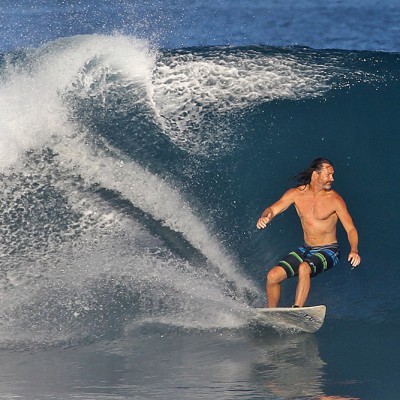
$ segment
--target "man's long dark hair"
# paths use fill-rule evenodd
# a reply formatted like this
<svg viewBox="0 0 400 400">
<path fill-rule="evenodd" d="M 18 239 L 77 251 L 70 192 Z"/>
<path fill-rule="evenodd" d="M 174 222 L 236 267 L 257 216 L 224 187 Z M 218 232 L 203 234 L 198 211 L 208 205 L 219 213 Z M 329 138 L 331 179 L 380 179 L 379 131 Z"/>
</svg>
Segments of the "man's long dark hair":
<svg viewBox="0 0 400 400">
<path fill-rule="evenodd" d="M 333 164 L 328 159 L 324 158 L 318 158 L 313 161 L 312 162 L 310 166 L 306 169 L 293 177 L 292 179 L 296 181 L 296 183 L 295 187 L 297 187 L 309 184 L 311 182 L 311 178 L 313 171 L 320 172 L 323 166 L 323 164 L 327 164 L 331 166 L 333 166 Z"/>
</svg>

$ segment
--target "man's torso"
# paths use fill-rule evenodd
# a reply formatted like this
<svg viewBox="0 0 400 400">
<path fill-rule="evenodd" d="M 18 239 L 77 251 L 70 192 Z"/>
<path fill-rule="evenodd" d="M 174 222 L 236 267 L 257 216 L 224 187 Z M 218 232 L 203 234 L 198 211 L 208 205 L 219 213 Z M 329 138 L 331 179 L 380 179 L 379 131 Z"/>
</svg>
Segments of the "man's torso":
<svg viewBox="0 0 400 400">
<path fill-rule="evenodd" d="M 320 246 L 336 242 L 336 228 L 338 218 L 336 212 L 336 203 L 339 196 L 336 192 L 332 190 L 320 192 L 316 195 L 306 187 L 295 188 L 294 197 L 294 202 L 297 213 L 299 215 L 304 233 L 304 240 L 307 245 L 312 246 Z"/>
</svg>

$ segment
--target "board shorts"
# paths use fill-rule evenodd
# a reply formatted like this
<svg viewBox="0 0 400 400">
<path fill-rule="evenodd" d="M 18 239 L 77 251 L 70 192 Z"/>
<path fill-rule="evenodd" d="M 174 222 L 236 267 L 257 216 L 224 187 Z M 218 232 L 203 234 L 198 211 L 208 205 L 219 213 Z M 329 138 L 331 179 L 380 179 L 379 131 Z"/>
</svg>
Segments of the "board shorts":
<svg viewBox="0 0 400 400">
<path fill-rule="evenodd" d="M 305 245 L 291 252 L 278 263 L 286 272 L 288 278 L 298 275 L 299 266 L 303 262 L 307 262 L 311 269 L 311 276 L 314 276 L 335 266 L 339 262 L 340 256 L 340 252 L 338 242 L 326 245 L 313 247 Z"/>
</svg>

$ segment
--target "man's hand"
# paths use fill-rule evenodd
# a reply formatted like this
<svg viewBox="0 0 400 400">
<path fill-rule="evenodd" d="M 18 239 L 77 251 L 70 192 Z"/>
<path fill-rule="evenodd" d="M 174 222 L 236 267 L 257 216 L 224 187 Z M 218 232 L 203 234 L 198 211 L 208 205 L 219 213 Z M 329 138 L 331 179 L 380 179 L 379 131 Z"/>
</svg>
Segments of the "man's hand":
<svg viewBox="0 0 400 400">
<path fill-rule="evenodd" d="M 348 260 L 351 264 L 353 268 L 358 266 L 360 264 L 361 260 L 361 258 L 357 252 L 350 251 L 352 252 L 349 253 Z"/>
<path fill-rule="evenodd" d="M 269 222 L 270 222 L 272 213 L 268 213 L 267 216 L 260 217 L 258 221 L 257 222 L 256 226 L 258 229 L 262 229 L 266 227 Z"/>
</svg>

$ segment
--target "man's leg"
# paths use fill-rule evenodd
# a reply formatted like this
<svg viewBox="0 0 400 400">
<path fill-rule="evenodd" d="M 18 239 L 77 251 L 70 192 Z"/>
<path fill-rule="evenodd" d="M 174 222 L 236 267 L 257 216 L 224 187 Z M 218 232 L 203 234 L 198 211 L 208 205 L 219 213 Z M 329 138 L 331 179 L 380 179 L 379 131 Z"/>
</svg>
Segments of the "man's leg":
<svg viewBox="0 0 400 400">
<path fill-rule="evenodd" d="M 309 294 L 311 281 L 311 269 L 308 263 L 302 262 L 299 267 L 298 278 L 298 283 L 296 293 L 295 301 L 295 305 L 299 307 L 303 307 Z"/>
<path fill-rule="evenodd" d="M 287 278 L 286 272 L 283 268 L 279 266 L 275 266 L 268 272 L 267 277 L 266 287 L 267 299 L 267 307 L 272 308 L 277 307 L 280 299 L 281 287 L 281 282 Z"/>
</svg>

